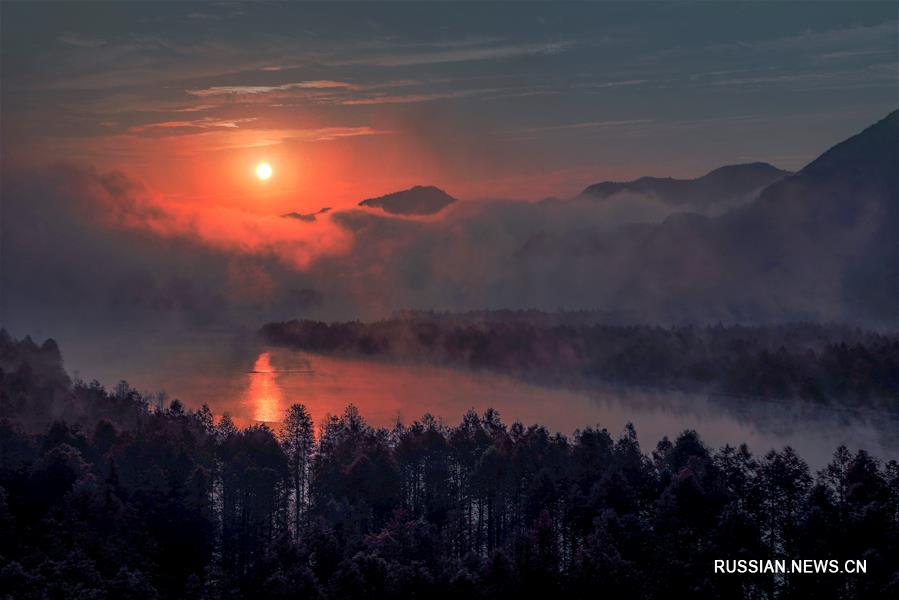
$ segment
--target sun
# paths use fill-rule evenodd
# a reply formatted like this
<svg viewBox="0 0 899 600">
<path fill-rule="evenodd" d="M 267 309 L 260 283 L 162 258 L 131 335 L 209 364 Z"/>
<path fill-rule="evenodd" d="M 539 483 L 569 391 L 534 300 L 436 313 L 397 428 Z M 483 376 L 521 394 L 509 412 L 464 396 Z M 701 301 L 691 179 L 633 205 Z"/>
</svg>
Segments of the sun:
<svg viewBox="0 0 899 600">
<path fill-rule="evenodd" d="M 258 178 L 264 181 L 269 179 L 273 175 L 273 170 L 271 166 L 266 162 L 262 162 L 257 165 L 255 172 Z"/>
</svg>

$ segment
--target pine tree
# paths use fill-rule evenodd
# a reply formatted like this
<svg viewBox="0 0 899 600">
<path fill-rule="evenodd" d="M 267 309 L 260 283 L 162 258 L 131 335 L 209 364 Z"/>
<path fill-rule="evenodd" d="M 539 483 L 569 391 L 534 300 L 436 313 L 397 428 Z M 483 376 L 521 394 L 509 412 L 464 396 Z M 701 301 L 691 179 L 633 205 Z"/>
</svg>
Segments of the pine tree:
<svg viewBox="0 0 899 600">
<path fill-rule="evenodd" d="M 302 528 L 304 507 L 306 503 L 310 463 L 315 441 L 313 423 L 305 407 L 301 404 L 294 404 L 288 409 L 280 437 L 281 444 L 287 457 L 293 495 L 294 511 L 294 533 L 297 538 Z"/>
</svg>

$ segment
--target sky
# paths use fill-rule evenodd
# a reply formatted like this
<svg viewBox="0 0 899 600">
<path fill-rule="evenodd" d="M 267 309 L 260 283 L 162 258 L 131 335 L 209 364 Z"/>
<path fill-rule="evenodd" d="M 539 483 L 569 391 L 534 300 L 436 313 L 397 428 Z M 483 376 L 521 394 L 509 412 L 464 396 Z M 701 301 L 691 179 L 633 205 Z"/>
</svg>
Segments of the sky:
<svg viewBox="0 0 899 600">
<path fill-rule="evenodd" d="M 18 333 L 58 334 L 59 328 L 172 321 L 176 326 L 219 327 L 237 322 L 253 330 L 270 318 L 380 318 L 402 308 L 639 308 L 652 318 L 674 314 L 695 320 L 744 319 L 758 315 L 835 319 L 846 313 L 845 284 L 837 274 L 847 256 L 878 256 L 874 250 L 858 251 L 859 239 L 889 240 L 894 232 L 872 234 L 890 200 L 872 193 L 870 215 L 847 229 L 846 239 L 822 249 L 813 238 L 799 240 L 798 268 L 778 271 L 752 245 L 724 239 L 749 227 L 669 219 L 673 209 L 652 197 L 621 196 L 600 205 L 569 200 L 591 183 L 645 176 L 697 177 L 723 165 L 762 161 L 793 171 L 896 109 L 899 26 L 894 2 L 475 3 L 3 2 L 0 6 L 0 199 L 0 322 Z M 433 217 L 399 218 L 356 206 L 359 201 L 417 185 L 436 185 L 461 201 Z M 259 163 L 268 162 L 275 173 L 265 182 L 254 175 Z M 289 211 L 317 217 L 303 220 L 282 218 Z M 777 232 L 780 215 L 764 213 Z"/>
<path fill-rule="evenodd" d="M 174 202 L 271 213 L 353 205 L 360 200 L 420 184 L 435 184 L 460 199 L 568 197 L 595 181 L 628 179 L 644 175 L 695 177 L 723 164 L 764 160 L 784 169 L 797 170 L 823 149 L 888 113 L 896 105 L 897 25 L 895 5 L 889 2 L 683 3 L 276 3 L 4 2 L 2 9 L 2 141 L 5 167 L 17 169 L 55 161 L 71 161 L 104 171 L 118 170 Z M 263 186 L 252 174 L 259 161 L 271 162 L 276 175 Z"/>
</svg>

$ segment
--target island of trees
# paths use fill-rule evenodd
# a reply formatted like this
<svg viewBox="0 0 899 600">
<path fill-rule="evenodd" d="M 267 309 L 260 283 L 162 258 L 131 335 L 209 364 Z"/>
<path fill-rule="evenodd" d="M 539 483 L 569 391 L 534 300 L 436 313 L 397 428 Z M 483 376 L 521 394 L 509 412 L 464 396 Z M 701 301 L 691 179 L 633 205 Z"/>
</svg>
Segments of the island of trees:
<svg viewBox="0 0 899 600">
<path fill-rule="evenodd" d="M 259 332 L 267 343 L 318 353 L 409 361 L 422 361 L 449 366 L 497 371 L 541 383 L 589 385 L 597 382 L 776 399 L 800 398 L 813 401 L 896 410 L 895 401 L 899 396 L 899 335 L 838 325 L 804 323 L 760 326 L 691 326 L 671 327 L 597 324 L 594 312 L 544 313 L 536 311 L 483 311 L 468 313 L 406 312 L 386 321 L 328 323 L 308 320 L 268 323 Z"/>
<path fill-rule="evenodd" d="M 446 426 L 431 416 L 389 429 L 371 428 L 352 405 L 343 414 L 314 425 L 302 405 L 293 404 L 276 430 L 262 424 L 239 430 L 227 415 L 215 420 L 209 409 L 187 410 L 177 400 L 160 410 L 124 383 L 106 391 L 100 384 L 69 380 L 56 344 L 13 339 L 0 332 L 0 598 L 195 598 L 521 598 L 536 597 L 857 598 L 896 597 L 899 592 L 899 465 L 839 447 L 826 467 L 815 474 L 790 447 L 756 457 L 743 445 L 708 448 L 694 430 L 643 448 L 632 426 L 619 433 L 587 426 L 569 438 L 536 425 L 505 424 L 495 411 L 465 414 L 458 426 Z M 715 575 L 714 559 L 825 558 L 866 560 L 867 572 L 861 575 Z"/>
</svg>

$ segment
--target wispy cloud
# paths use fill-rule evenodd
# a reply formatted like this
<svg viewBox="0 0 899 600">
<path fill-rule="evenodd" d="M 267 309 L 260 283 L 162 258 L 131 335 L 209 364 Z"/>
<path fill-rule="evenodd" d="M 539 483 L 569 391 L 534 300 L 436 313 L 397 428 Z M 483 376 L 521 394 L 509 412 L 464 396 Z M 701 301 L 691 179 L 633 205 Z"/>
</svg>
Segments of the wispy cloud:
<svg viewBox="0 0 899 600">
<path fill-rule="evenodd" d="M 217 21 L 235 18 L 245 15 L 246 13 L 240 10 L 230 10 L 232 11 L 212 12 L 196 11 L 188 14 L 186 18 L 197 21 Z"/>
<path fill-rule="evenodd" d="M 574 41 L 497 45 L 479 45 L 456 47 L 438 50 L 409 49 L 408 51 L 397 51 L 381 54 L 368 54 L 364 56 L 352 57 L 340 60 L 326 61 L 326 64 L 339 65 L 358 64 L 385 67 L 395 67 L 473 61 L 496 60 L 531 55 L 553 55 L 562 53 L 574 46 Z"/>
<path fill-rule="evenodd" d="M 747 42 L 739 41 L 729 44 L 720 45 L 746 49 L 768 51 L 789 52 L 800 52 L 804 50 L 815 50 L 845 46 L 866 46 L 875 41 L 886 39 L 894 40 L 899 29 L 899 22 L 892 20 L 873 25 L 863 26 L 864 25 L 818 30 L 807 30 L 799 34 L 763 40 Z"/>
<path fill-rule="evenodd" d="M 629 79 L 631 80 L 614 81 L 591 83 L 583 84 L 577 87 L 599 89 L 625 87 L 640 85 L 648 82 L 650 80 L 644 79 Z"/>
<path fill-rule="evenodd" d="M 558 93 L 539 86 L 511 86 L 463 87 L 464 79 L 438 79 L 429 78 L 392 80 L 377 82 L 313 81 L 262 86 L 250 85 L 233 85 L 187 90 L 188 94 L 211 99 L 228 96 L 241 98 L 245 101 L 267 102 L 284 98 L 322 105 L 361 106 L 420 103 L 440 100 L 476 97 L 501 98 Z M 296 102 L 280 103 L 268 105 L 279 107 L 302 105 Z"/>
<path fill-rule="evenodd" d="M 400 104 L 426 102 L 447 99 L 463 98 L 476 96 L 499 92 L 503 91 L 503 88 L 485 88 L 481 89 L 453 90 L 438 92 L 429 92 L 390 95 L 386 94 L 359 98 L 349 98 L 341 100 L 337 103 L 344 105 L 367 105 Z"/>
<path fill-rule="evenodd" d="M 199 97 L 253 95 L 300 90 L 347 89 L 354 89 L 354 85 L 346 82 L 325 80 L 306 81 L 264 86 L 260 85 L 246 85 L 214 86 L 206 88 L 185 90 L 187 94 Z"/>
<path fill-rule="evenodd" d="M 279 64 L 263 66 L 260 70 L 267 72 L 277 72 L 301 68 L 306 65 L 297 63 L 293 63 L 291 64 Z"/>
<path fill-rule="evenodd" d="M 191 140 L 181 146 L 184 153 L 195 153 L 204 151 L 267 147 L 287 142 L 297 142 L 310 143 L 334 141 L 347 138 L 383 135 L 392 133 L 391 131 L 378 129 L 368 126 L 353 127 L 290 128 L 280 129 L 240 128 L 217 128 L 206 131 L 188 133 L 184 135 L 172 135 L 182 140 Z"/>
<path fill-rule="evenodd" d="M 313 129 L 289 129 L 282 132 L 284 140 L 305 141 L 313 142 L 322 141 L 332 141 L 342 138 L 390 134 L 392 131 L 376 129 L 368 126 L 360 127 L 329 127 Z"/>
<path fill-rule="evenodd" d="M 71 32 L 65 32 L 57 38 L 61 43 L 82 48 L 97 48 L 103 46 L 107 43 L 106 40 L 98 38 L 86 36 Z"/>
<path fill-rule="evenodd" d="M 643 66 L 669 64 L 673 61 L 683 61 L 696 56 L 709 57 L 728 62 L 730 70 L 740 70 L 747 65 L 759 65 L 762 59 L 767 64 L 782 64 L 784 57 L 789 57 L 792 61 L 832 59 L 867 55 L 871 49 L 895 54 L 899 21 L 892 19 L 873 25 L 859 25 L 826 29 L 808 29 L 798 33 L 784 36 L 752 39 L 737 39 L 705 45 L 692 45 L 686 44 L 649 52 L 635 58 L 633 62 Z"/>
<path fill-rule="evenodd" d="M 776 87 L 793 90 L 838 89 L 855 88 L 876 85 L 886 85 L 895 86 L 897 69 L 899 65 L 895 62 L 878 64 L 858 69 L 846 69 L 838 71 L 819 71 L 787 72 L 721 79 L 710 83 L 718 87 Z"/>
<path fill-rule="evenodd" d="M 403 104 L 427 102 L 449 99 L 456 99 L 478 97 L 490 99 L 522 97 L 557 94 L 559 91 L 531 87 L 514 86 L 510 87 L 493 87 L 447 90 L 430 92 L 424 91 L 415 93 L 399 94 L 383 94 L 341 99 L 335 103 L 343 105 L 366 105 Z"/>
<path fill-rule="evenodd" d="M 166 109 L 157 109 L 161 112 L 186 113 L 196 112 L 200 112 L 215 108 L 215 105 L 207 104 L 202 105 L 190 106 L 185 107 Z"/>
<path fill-rule="evenodd" d="M 650 123 L 654 121 L 653 119 L 633 119 L 629 120 L 614 120 L 590 121 L 534 127 L 512 130 L 517 133 L 532 133 L 548 131 L 567 130 L 597 129 Z"/>
<path fill-rule="evenodd" d="M 823 61 L 841 60 L 852 59 L 860 57 L 895 55 L 895 53 L 881 48 L 865 48 L 861 49 L 839 51 L 818 53 L 813 58 Z"/>
<path fill-rule="evenodd" d="M 191 120 L 176 120 L 145 124 L 131 127 L 129 131 L 133 133 L 137 133 L 152 129 L 196 128 L 201 129 L 210 129 L 221 128 L 232 129 L 237 128 L 242 124 L 253 122 L 258 119 L 254 117 L 235 119 L 218 119 L 210 117 Z"/>
</svg>

